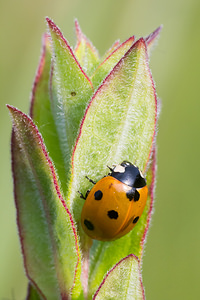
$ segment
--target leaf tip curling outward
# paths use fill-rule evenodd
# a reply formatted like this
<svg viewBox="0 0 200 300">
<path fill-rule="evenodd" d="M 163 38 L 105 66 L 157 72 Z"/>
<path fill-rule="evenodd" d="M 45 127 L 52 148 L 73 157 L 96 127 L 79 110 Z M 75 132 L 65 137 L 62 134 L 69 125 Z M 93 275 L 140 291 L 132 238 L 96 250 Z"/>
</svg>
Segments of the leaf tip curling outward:
<svg viewBox="0 0 200 300">
<path fill-rule="evenodd" d="M 47 24 L 48 26 L 49 31 L 50 30 L 51 37 L 52 35 L 51 33 L 55 33 L 57 39 L 62 43 L 65 48 L 66 46 L 68 50 L 71 55 L 78 66 L 80 70 L 86 78 L 92 89 L 93 89 L 93 85 L 90 79 L 87 75 L 82 68 L 80 64 L 76 58 L 68 42 L 63 35 L 61 31 L 55 23 L 48 17 L 46 17 Z"/>
<path fill-rule="evenodd" d="M 151 53 L 151 49 L 155 46 L 160 34 L 161 30 L 163 29 L 163 25 L 160 25 L 160 26 L 145 38 L 145 39 L 148 49 Z"/>
</svg>

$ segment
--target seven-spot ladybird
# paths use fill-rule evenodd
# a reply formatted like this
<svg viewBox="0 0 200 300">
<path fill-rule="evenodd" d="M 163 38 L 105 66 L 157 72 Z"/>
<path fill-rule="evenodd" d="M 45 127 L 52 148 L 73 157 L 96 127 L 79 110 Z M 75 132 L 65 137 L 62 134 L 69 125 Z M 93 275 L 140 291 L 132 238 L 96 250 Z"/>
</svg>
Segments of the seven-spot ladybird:
<svg viewBox="0 0 200 300">
<path fill-rule="evenodd" d="M 85 198 L 81 193 L 82 198 L 86 199 L 82 210 L 81 219 L 81 223 L 85 233 L 93 239 L 104 241 L 109 241 L 117 239 L 123 236 L 133 229 L 133 228 L 138 222 L 143 212 L 146 203 L 148 191 L 145 179 L 140 170 L 134 165 L 127 161 L 124 161 L 113 168 L 108 167 L 111 172 L 96 183 L 89 179 L 95 186 L 87 193 Z"/>
</svg>

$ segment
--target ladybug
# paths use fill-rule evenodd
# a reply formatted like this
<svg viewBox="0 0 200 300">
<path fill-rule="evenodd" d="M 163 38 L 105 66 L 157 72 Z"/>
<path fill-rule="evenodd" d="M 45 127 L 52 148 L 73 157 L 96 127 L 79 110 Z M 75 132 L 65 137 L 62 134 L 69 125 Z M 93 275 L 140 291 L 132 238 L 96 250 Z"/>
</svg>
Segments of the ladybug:
<svg viewBox="0 0 200 300">
<path fill-rule="evenodd" d="M 93 239 L 104 241 L 111 241 L 119 238 L 131 231 L 138 222 L 143 212 L 147 200 L 148 190 L 145 179 L 140 170 L 133 164 L 127 161 L 123 161 L 121 164 L 117 165 L 113 168 L 108 167 L 111 172 L 96 183 L 87 177 L 87 179 L 95 185 L 91 190 L 87 192 L 85 197 L 80 193 L 82 198 L 86 200 L 83 207 L 81 217 L 81 224 L 86 234 Z"/>
</svg>

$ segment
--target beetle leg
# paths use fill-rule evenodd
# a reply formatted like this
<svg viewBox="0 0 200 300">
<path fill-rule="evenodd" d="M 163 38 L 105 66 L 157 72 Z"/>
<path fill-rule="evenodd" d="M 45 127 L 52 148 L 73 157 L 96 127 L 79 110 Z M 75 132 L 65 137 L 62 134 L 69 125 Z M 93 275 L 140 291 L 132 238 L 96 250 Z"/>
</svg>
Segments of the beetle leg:
<svg viewBox="0 0 200 300">
<path fill-rule="evenodd" d="M 80 194 L 80 198 L 81 198 L 85 200 L 86 200 L 86 196 L 85 198 L 84 196 L 80 191 L 76 191 Z"/>
<path fill-rule="evenodd" d="M 76 191 L 80 194 L 80 198 L 84 199 L 85 201 L 87 197 L 90 191 L 91 190 L 87 190 L 86 195 L 85 193 L 85 197 L 80 191 Z"/>
<path fill-rule="evenodd" d="M 90 190 L 87 190 L 85 196 L 86 199 L 88 195 L 90 191 Z"/>
<path fill-rule="evenodd" d="M 87 177 L 89 176 L 85 176 L 87 180 L 88 178 L 89 182 L 93 183 L 95 186 L 96 182 L 95 182 L 91 179 Z"/>
</svg>

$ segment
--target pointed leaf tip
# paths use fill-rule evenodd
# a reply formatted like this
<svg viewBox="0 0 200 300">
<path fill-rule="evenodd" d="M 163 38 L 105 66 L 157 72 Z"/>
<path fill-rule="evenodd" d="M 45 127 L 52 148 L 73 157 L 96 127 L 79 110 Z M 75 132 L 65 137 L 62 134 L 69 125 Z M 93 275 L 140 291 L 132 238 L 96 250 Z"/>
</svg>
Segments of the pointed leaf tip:
<svg viewBox="0 0 200 300">
<path fill-rule="evenodd" d="M 83 34 L 80 27 L 79 23 L 77 19 L 76 18 L 74 22 L 75 24 L 75 28 L 78 41 L 80 41 L 82 34 Z"/>
<path fill-rule="evenodd" d="M 155 47 L 156 42 L 158 39 L 161 31 L 163 27 L 163 25 L 160 25 L 158 28 L 145 38 L 145 41 L 147 45 L 149 53 L 150 51 L 151 53 L 151 49 L 153 48 L 154 45 Z"/>
<path fill-rule="evenodd" d="M 127 300 L 132 299 L 139 300 L 143 300 L 145 299 L 140 270 L 140 263 L 138 258 L 133 254 L 131 254 L 119 261 L 107 274 L 104 278 L 102 282 L 94 295 L 93 300 L 100 300 L 102 299 L 107 300 L 122 299 Z"/>
<path fill-rule="evenodd" d="M 77 43 L 74 52 L 83 69 L 84 69 L 89 76 L 93 73 L 97 66 L 99 65 L 100 61 L 99 55 L 97 50 L 92 43 L 85 35 L 82 31 L 77 19 L 75 21 L 75 27 L 77 39 Z"/>
<path fill-rule="evenodd" d="M 46 20 L 49 27 L 51 38 L 53 43 L 53 47 L 54 53 L 54 55 L 56 51 L 59 50 L 61 51 L 63 56 L 64 52 L 64 51 L 68 51 L 76 65 L 77 65 L 79 69 L 82 73 L 92 89 L 93 89 L 93 86 L 91 81 L 87 75 L 83 70 L 80 64 L 74 54 L 67 40 L 66 40 L 58 26 L 50 19 L 47 16 Z M 73 66 L 72 60 L 70 63 L 71 66 Z M 61 55 L 61 53 L 57 53 L 59 54 L 60 57 Z M 61 49 L 62 46 L 65 49 Z M 68 64 L 69 64 L 69 62 L 65 63 Z M 58 59 L 59 58 L 55 59 L 58 60 Z M 59 47 L 58 45 L 59 43 Z M 55 64 L 55 61 L 54 62 Z"/>
<path fill-rule="evenodd" d="M 136 37 L 132 36 L 112 51 L 108 54 L 102 62 L 96 69 L 91 78 L 94 87 L 98 87 L 103 80 L 104 80 L 114 67 L 125 54 L 130 48 L 133 45 L 135 38 Z"/>
<path fill-rule="evenodd" d="M 67 42 L 58 26 L 49 18 L 47 16 L 46 20 L 50 30 L 51 31 L 55 33 L 56 33 L 57 36 L 59 36 L 70 50 L 70 51 L 73 56 L 73 53 L 70 47 Z"/>
<path fill-rule="evenodd" d="M 46 20 L 48 24 L 52 29 L 59 30 L 60 31 L 56 25 L 55 24 L 50 18 L 46 17 Z"/>
<path fill-rule="evenodd" d="M 145 41 L 143 37 L 142 37 L 134 43 L 132 47 L 139 48 L 139 49 L 145 47 L 146 49 L 146 45 Z"/>
<path fill-rule="evenodd" d="M 68 182 L 71 170 L 70 164 L 71 152 L 74 146 L 81 120 L 88 102 L 93 92 L 93 87 L 91 81 L 81 67 L 67 41 L 59 30 L 55 31 L 53 28 L 57 26 L 51 22 L 50 32 L 52 43 L 52 47 L 54 54 L 52 66 L 53 66 L 50 81 L 50 91 L 51 109 L 55 123 L 58 139 L 58 146 L 61 150 L 61 156 L 62 162 L 61 166 L 64 166 L 65 170 L 64 176 L 61 179 L 62 185 L 64 188 L 65 196 L 68 192 L 69 186 Z"/>
<path fill-rule="evenodd" d="M 10 110 L 12 106 L 8 104 L 6 104 L 6 107 Z"/>
</svg>

